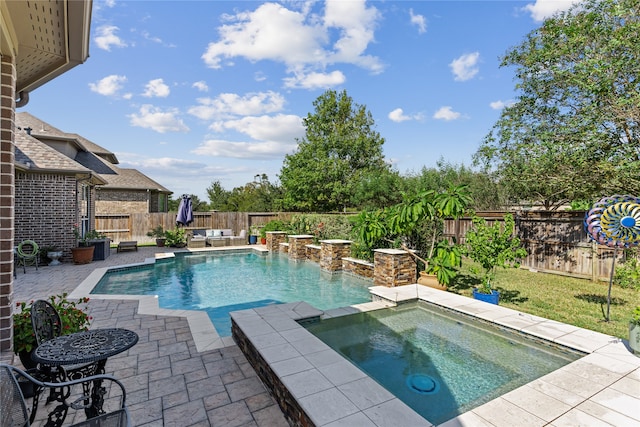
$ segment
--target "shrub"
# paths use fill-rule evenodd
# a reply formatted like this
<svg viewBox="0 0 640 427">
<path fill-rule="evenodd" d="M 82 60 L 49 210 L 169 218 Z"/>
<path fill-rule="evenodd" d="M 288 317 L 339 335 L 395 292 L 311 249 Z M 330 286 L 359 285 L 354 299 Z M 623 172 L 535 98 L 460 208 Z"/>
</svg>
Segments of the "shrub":
<svg viewBox="0 0 640 427">
<path fill-rule="evenodd" d="M 615 267 L 614 278 L 614 282 L 621 287 L 640 290 L 640 261 L 634 257 L 627 257 L 625 262 Z"/>
<path fill-rule="evenodd" d="M 64 293 L 60 295 L 49 296 L 48 300 L 56 310 L 61 320 L 61 334 L 66 335 L 76 332 L 88 330 L 91 318 L 85 311 L 86 307 L 79 307 L 79 305 L 89 303 L 89 298 L 81 298 L 76 301 L 71 301 L 66 298 L 68 294 Z M 13 314 L 13 329 L 14 335 L 13 340 L 15 353 L 25 352 L 29 352 L 36 347 L 36 340 L 31 321 L 31 308 L 34 301 L 27 302 L 19 302 L 15 305 L 21 311 Z"/>
</svg>

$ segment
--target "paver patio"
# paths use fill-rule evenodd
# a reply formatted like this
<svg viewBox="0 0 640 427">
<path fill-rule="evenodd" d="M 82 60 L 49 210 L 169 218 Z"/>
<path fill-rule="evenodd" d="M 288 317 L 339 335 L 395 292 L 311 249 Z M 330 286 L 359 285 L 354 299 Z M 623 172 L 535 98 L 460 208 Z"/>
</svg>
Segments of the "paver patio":
<svg viewBox="0 0 640 427">
<path fill-rule="evenodd" d="M 138 301 L 92 299 L 89 303 L 89 313 L 93 318 L 91 328 L 118 327 L 130 329 L 139 334 L 139 342 L 127 352 L 109 359 L 105 369 L 124 383 L 127 393 L 127 402 L 133 426 L 269 426 L 288 426 L 288 422 L 236 345 L 214 350 L 197 352 L 187 320 L 181 317 L 142 315 L 137 313 Z M 137 252 L 117 252 L 113 250 L 106 260 L 84 265 L 63 264 L 58 266 L 28 267 L 26 275 L 19 271 L 14 282 L 14 302 L 43 298 L 64 292 L 70 293 L 96 268 L 137 263 L 153 257 L 156 252 L 166 252 L 168 248 L 140 247 Z M 40 425 L 51 405 L 40 407 L 35 425 Z M 13 364 L 20 365 L 17 356 Z M 69 424 L 73 418 L 67 417 Z"/>
</svg>

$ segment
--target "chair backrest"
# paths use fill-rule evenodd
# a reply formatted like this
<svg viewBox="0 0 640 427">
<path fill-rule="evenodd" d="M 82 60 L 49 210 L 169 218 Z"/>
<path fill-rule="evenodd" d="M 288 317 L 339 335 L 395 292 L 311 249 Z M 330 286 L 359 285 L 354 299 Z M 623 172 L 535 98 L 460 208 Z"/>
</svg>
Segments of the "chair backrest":
<svg viewBox="0 0 640 427">
<path fill-rule="evenodd" d="M 246 230 L 244 229 L 243 228 L 240 232 L 239 237 L 243 238 L 246 237 Z"/>
<path fill-rule="evenodd" d="M 31 307 L 31 320 L 33 329 L 35 334 L 36 342 L 38 346 L 44 342 L 59 336 L 61 336 L 62 326 L 60 317 L 56 310 L 48 301 L 42 300 L 36 300 Z"/>
<path fill-rule="evenodd" d="M 16 378 L 10 368 L 5 365 L 0 365 L 0 427 L 21 427 L 30 426 L 26 404 Z"/>
</svg>

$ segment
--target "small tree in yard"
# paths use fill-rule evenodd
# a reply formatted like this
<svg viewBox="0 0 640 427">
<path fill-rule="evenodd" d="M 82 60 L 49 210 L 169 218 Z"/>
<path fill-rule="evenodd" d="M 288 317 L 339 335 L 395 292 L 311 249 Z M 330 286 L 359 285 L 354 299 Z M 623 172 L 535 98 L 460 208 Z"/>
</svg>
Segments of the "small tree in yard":
<svg viewBox="0 0 640 427">
<path fill-rule="evenodd" d="M 473 228 L 466 233 L 466 254 L 474 261 L 480 264 L 484 271 L 481 278 L 482 282 L 478 289 L 480 293 L 491 294 L 492 289 L 491 282 L 498 267 L 507 268 L 511 267 L 515 268 L 519 267 L 519 260 L 527 256 L 527 251 L 521 247 L 520 239 L 513 235 L 515 222 L 511 213 L 504 216 L 504 225 L 496 222 L 489 227 L 485 219 L 474 216 L 472 220 Z"/>
</svg>

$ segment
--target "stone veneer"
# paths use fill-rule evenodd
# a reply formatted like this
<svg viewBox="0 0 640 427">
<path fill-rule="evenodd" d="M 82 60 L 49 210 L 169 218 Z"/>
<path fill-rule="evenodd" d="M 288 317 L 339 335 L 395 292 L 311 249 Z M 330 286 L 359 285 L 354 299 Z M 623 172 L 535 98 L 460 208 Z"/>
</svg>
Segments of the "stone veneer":
<svg viewBox="0 0 640 427">
<path fill-rule="evenodd" d="M 321 247 L 322 246 L 309 244 L 310 245 L 306 245 L 306 249 L 307 251 L 306 256 L 308 260 L 317 263 L 319 263 L 321 258 Z"/>
<path fill-rule="evenodd" d="M 320 241 L 321 245 L 320 258 L 320 266 L 322 270 L 332 272 L 341 271 L 343 266 L 342 259 L 349 256 L 351 251 L 350 246 L 352 242 L 348 240 L 337 240 L 324 240 Z"/>
<path fill-rule="evenodd" d="M 271 252 L 278 252 L 280 249 L 280 243 L 284 243 L 286 240 L 286 233 L 281 231 L 267 231 L 266 234 L 266 245 L 267 249 Z"/>
<path fill-rule="evenodd" d="M 342 258 L 342 268 L 343 272 L 352 274 L 367 278 L 374 278 L 374 263 L 363 260 L 347 257 L 344 258 Z"/>
<path fill-rule="evenodd" d="M 288 235 L 289 243 L 289 251 L 288 249 L 289 258 L 295 260 L 306 260 L 306 255 L 307 251 L 306 246 L 313 243 L 313 235 Z"/>
<path fill-rule="evenodd" d="M 374 286 L 380 286 L 393 287 L 411 284 L 415 284 L 417 280 L 416 267 L 415 263 L 411 255 L 407 251 L 396 249 L 376 249 L 374 252 Z"/>
</svg>

